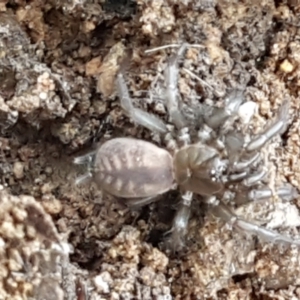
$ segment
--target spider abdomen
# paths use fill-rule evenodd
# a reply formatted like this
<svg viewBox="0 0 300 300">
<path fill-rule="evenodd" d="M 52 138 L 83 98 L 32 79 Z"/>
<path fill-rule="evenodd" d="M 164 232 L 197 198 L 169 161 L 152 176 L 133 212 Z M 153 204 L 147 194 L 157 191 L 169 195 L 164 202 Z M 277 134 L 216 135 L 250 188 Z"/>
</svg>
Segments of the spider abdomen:
<svg viewBox="0 0 300 300">
<path fill-rule="evenodd" d="M 96 154 L 93 174 L 95 182 L 105 191 L 115 196 L 125 198 L 133 198 L 152 197 L 170 190 L 174 182 L 172 157 L 167 151 L 151 143 L 145 141 L 129 138 L 117 138 L 106 142 L 99 149 Z"/>
</svg>

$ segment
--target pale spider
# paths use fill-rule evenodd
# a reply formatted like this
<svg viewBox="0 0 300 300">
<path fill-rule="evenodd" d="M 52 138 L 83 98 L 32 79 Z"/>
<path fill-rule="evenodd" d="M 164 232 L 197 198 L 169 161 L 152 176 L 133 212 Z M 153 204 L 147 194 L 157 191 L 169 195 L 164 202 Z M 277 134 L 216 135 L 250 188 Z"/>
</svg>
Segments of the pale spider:
<svg viewBox="0 0 300 300">
<path fill-rule="evenodd" d="M 130 138 L 116 138 L 102 144 L 95 152 L 76 158 L 74 163 L 79 164 L 90 162 L 89 172 L 77 179 L 77 183 L 91 176 L 102 190 L 114 196 L 122 198 L 128 206 L 138 206 L 145 205 L 154 201 L 156 197 L 178 186 L 181 191 L 181 201 L 174 219 L 169 242 L 177 251 L 184 245 L 193 194 L 201 195 L 212 207 L 213 213 L 236 228 L 255 234 L 269 241 L 300 245 L 300 241 L 285 236 L 242 219 L 233 213 L 227 202 L 234 201 L 241 203 L 247 201 L 262 200 L 273 196 L 272 190 L 260 183 L 267 173 L 263 170 L 257 170 L 260 163 L 260 150 L 275 136 L 284 132 L 288 121 L 289 101 L 284 101 L 279 109 L 275 121 L 256 136 L 251 137 L 234 128 L 231 121 L 235 118 L 243 101 L 242 92 L 233 93 L 226 100 L 223 108 L 203 106 L 199 116 L 199 121 L 192 124 L 186 119 L 180 109 L 180 97 L 177 88 L 177 83 L 179 72 L 178 61 L 186 49 L 184 44 L 175 55 L 171 56 L 165 74 L 165 104 L 171 121 L 175 126 L 175 130 L 170 131 L 166 125 L 161 119 L 142 110 L 134 107 L 122 73 L 118 74 L 116 79 L 118 95 L 120 99 L 121 106 L 128 116 L 136 123 L 163 135 L 170 149 L 168 151 L 146 141 Z M 296 189 L 287 184 L 276 190 L 278 196 L 290 200 L 297 195 Z M 195 130 L 195 123 L 201 129 Z"/>
</svg>

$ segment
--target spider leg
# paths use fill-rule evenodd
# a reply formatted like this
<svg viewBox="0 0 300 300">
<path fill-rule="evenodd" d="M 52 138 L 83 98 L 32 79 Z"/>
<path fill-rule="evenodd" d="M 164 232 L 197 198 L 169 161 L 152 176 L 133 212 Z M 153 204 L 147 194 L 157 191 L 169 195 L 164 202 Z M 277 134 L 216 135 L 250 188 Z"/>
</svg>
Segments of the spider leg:
<svg viewBox="0 0 300 300">
<path fill-rule="evenodd" d="M 178 52 L 169 59 L 168 66 L 165 71 L 166 98 L 166 105 L 170 118 L 178 130 L 186 126 L 186 121 L 179 108 L 179 94 L 177 86 L 178 84 L 179 69 L 178 64 L 179 59 L 181 58 L 187 47 L 187 44 L 183 44 L 179 49 Z"/>
<path fill-rule="evenodd" d="M 244 178 L 245 180 L 248 176 L 249 175 L 247 171 L 245 171 L 243 172 L 231 174 L 227 176 L 228 175 L 223 176 L 222 181 L 224 184 L 228 184 L 243 180 Z"/>
<path fill-rule="evenodd" d="M 172 228 L 170 232 L 171 232 L 171 236 L 169 238 L 168 243 L 174 251 L 177 251 L 181 249 L 184 245 L 184 240 L 187 233 L 188 223 L 190 215 L 190 208 L 192 201 L 193 197 L 193 193 L 189 192 L 186 192 L 181 195 L 181 202 L 179 207 L 174 218 Z"/>
<path fill-rule="evenodd" d="M 215 134 L 213 130 L 208 126 L 204 123 L 203 123 L 197 133 L 197 136 L 198 142 L 205 143 L 209 144 L 215 136 L 214 136 Z"/>
<path fill-rule="evenodd" d="M 90 172 L 88 172 L 84 174 L 79 176 L 75 179 L 75 185 L 79 185 L 85 183 L 90 179 L 92 178 L 92 173 Z"/>
<path fill-rule="evenodd" d="M 75 185 L 79 185 L 85 183 L 90 179 L 92 178 L 91 165 L 93 161 L 96 151 L 93 151 L 81 156 L 79 156 L 74 158 L 73 163 L 78 165 L 82 165 L 84 164 L 88 165 L 88 172 L 85 173 L 85 174 L 78 176 L 75 180 Z"/>
<path fill-rule="evenodd" d="M 248 187 L 256 184 L 262 180 L 267 174 L 266 170 L 263 169 L 253 174 L 248 175 L 243 181 L 242 183 L 246 186 L 248 186 Z"/>
<path fill-rule="evenodd" d="M 250 142 L 247 144 L 245 148 L 247 152 L 250 152 L 261 149 L 263 146 L 275 136 L 279 134 L 284 132 L 286 129 L 289 116 L 288 112 L 289 110 L 289 101 L 285 100 L 279 109 L 278 115 L 274 123 L 266 128 L 265 130 Z"/>
<path fill-rule="evenodd" d="M 280 243 L 300 245 L 300 240 L 296 240 L 292 238 L 288 237 L 277 232 L 257 225 L 251 222 L 244 220 L 233 213 L 227 205 L 221 201 L 213 208 L 213 214 L 228 223 L 232 224 L 232 226 L 236 228 L 244 231 L 251 234 L 258 236 L 264 240 L 274 243 L 278 242 Z"/>
<path fill-rule="evenodd" d="M 96 153 L 96 151 L 91 151 L 93 152 L 90 152 L 84 155 L 80 156 L 74 158 L 73 163 L 78 165 L 85 164 L 90 164 L 93 160 L 94 157 Z"/>
<path fill-rule="evenodd" d="M 240 181 L 241 183 L 242 184 L 247 187 L 250 187 L 257 184 L 262 180 L 264 179 L 264 178 L 267 174 L 266 170 L 259 170 L 261 171 L 251 174 L 249 174 L 248 171 L 241 172 L 228 175 L 222 177 L 222 181 L 224 184 L 228 184 Z"/>
<path fill-rule="evenodd" d="M 253 201 L 258 201 L 268 199 L 272 197 L 273 196 L 273 192 L 272 191 L 269 187 L 265 186 L 260 188 L 254 189 L 249 190 L 241 189 L 236 192 L 232 198 L 237 205 L 243 205 Z"/>
<path fill-rule="evenodd" d="M 289 184 L 287 184 L 279 188 L 276 192 L 279 197 L 285 201 L 290 201 L 294 199 L 299 196 L 299 193 L 297 189 L 291 185 Z"/>
<path fill-rule="evenodd" d="M 159 199 L 161 195 L 155 196 L 154 196 L 143 198 L 122 198 L 123 201 L 128 207 L 133 208 L 138 208 L 147 205 L 156 201 L 159 200 Z"/>
<path fill-rule="evenodd" d="M 237 112 L 240 106 L 244 100 L 243 93 L 243 91 L 237 90 L 233 91 L 235 92 L 230 93 L 225 101 L 225 105 L 223 108 L 217 107 L 210 108 L 206 107 L 206 109 L 204 106 L 203 115 L 205 123 L 211 128 L 214 129 L 220 128 L 219 127 L 223 124 L 232 116 Z"/>
<path fill-rule="evenodd" d="M 259 152 L 257 153 L 246 160 L 243 160 L 238 162 L 233 165 L 233 170 L 238 172 L 241 171 L 242 171 L 248 168 L 257 162 L 260 158 L 260 154 Z"/>
<path fill-rule="evenodd" d="M 264 186 L 256 189 L 252 189 L 249 191 L 243 189 L 238 191 L 239 192 L 235 193 L 234 200 L 238 205 L 242 205 L 248 203 L 252 201 L 260 201 L 265 200 L 270 198 L 275 195 L 274 194 L 272 190 L 268 187 Z M 299 194 L 296 188 L 289 184 L 286 184 L 281 187 L 277 189 L 276 188 L 275 194 L 283 200 L 286 201 L 290 201 L 296 198 Z"/>
<path fill-rule="evenodd" d="M 116 82 L 118 95 L 120 99 L 120 103 L 122 108 L 125 112 L 133 121 L 142 126 L 152 131 L 163 133 L 167 133 L 167 128 L 165 124 L 161 119 L 138 108 L 135 108 L 129 95 L 129 92 L 122 73 L 118 73 Z"/>
</svg>

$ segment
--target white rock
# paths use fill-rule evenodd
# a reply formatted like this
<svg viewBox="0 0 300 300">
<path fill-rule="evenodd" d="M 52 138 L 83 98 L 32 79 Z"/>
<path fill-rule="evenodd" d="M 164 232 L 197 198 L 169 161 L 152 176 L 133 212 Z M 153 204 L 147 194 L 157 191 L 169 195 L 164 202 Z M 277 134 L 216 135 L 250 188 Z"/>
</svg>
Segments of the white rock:
<svg viewBox="0 0 300 300">
<path fill-rule="evenodd" d="M 288 227 L 295 227 L 300 226 L 300 218 L 298 210 L 295 206 L 290 203 L 278 203 L 275 208 L 275 209 L 272 213 L 272 218 L 268 225 L 269 228 Z"/>
<path fill-rule="evenodd" d="M 242 123 L 244 124 L 248 124 L 252 118 L 255 113 L 256 113 L 258 109 L 258 105 L 254 102 L 253 101 L 249 101 L 241 105 L 238 111 L 238 114 Z"/>
<path fill-rule="evenodd" d="M 111 277 L 109 273 L 107 272 L 103 272 L 103 273 L 99 275 L 94 277 L 93 280 L 96 287 L 98 291 L 104 293 L 108 294 L 110 291 L 109 282 L 111 281 Z"/>
</svg>

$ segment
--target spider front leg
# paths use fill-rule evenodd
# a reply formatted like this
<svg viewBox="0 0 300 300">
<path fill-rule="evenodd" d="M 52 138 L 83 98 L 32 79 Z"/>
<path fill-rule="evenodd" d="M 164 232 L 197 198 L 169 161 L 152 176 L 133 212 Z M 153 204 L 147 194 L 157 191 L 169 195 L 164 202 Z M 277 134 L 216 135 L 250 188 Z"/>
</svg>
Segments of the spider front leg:
<svg viewBox="0 0 300 300">
<path fill-rule="evenodd" d="M 263 146 L 275 136 L 282 133 L 286 130 L 287 123 L 289 118 L 289 102 L 287 99 L 286 102 L 285 100 L 279 109 L 279 110 L 277 118 L 274 123 L 270 126 L 269 126 L 255 138 L 245 146 L 247 152 L 250 152 L 261 149 Z"/>
<path fill-rule="evenodd" d="M 164 122 L 155 116 L 148 113 L 138 108 L 135 108 L 129 95 L 129 92 L 122 73 L 118 73 L 117 80 L 116 79 L 118 96 L 119 96 L 122 108 L 131 119 L 138 124 L 143 126 L 152 131 L 163 133 L 167 133 L 167 128 Z"/>
<path fill-rule="evenodd" d="M 187 48 L 187 44 L 183 44 L 179 49 L 178 53 L 174 54 L 169 60 L 167 69 L 165 71 L 166 96 L 166 106 L 171 120 L 178 130 L 186 126 L 186 121 L 183 115 L 180 111 L 179 106 L 179 92 L 177 86 L 178 85 L 179 69 L 178 62 Z"/>
<path fill-rule="evenodd" d="M 234 227 L 238 229 L 254 235 L 258 236 L 264 240 L 274 243 L 278 242 L 290 245 L 300 245 L 300 240 L 296 240 L 281 234 L 277 232 L 257 225 L 248 221 L 244 220 L 236 215 L 231 210 L 224 202 L 220 201 L 214 201 L 217 203 L 214 207 L 212 211 L 215 216 L 220 218 Z"/>
</svg>

